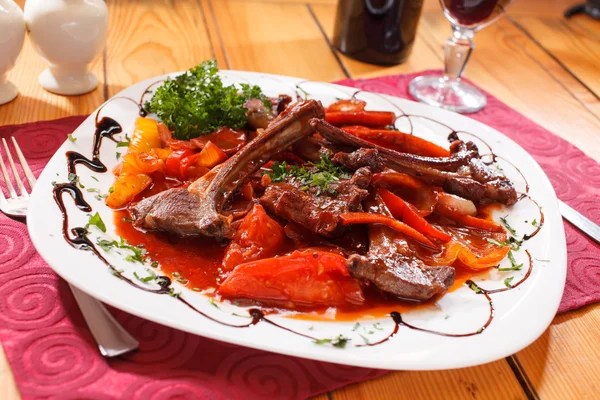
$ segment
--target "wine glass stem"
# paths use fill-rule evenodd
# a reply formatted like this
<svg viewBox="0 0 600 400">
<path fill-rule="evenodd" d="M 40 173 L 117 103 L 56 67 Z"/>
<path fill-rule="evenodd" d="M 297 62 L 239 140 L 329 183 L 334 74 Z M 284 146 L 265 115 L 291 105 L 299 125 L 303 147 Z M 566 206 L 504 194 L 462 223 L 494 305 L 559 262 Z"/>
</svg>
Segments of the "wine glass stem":
<svg viewBox="0 0 600 400">
<path fill-rule="evenodd" d="M 459 80 L 474 48 L 474 43 L 472 39 L 474 34 L 474 31 L 453 27 L 453 33 L 447 40 L 445 44 L 445 78 L 449 80 Z"/>
</svg>

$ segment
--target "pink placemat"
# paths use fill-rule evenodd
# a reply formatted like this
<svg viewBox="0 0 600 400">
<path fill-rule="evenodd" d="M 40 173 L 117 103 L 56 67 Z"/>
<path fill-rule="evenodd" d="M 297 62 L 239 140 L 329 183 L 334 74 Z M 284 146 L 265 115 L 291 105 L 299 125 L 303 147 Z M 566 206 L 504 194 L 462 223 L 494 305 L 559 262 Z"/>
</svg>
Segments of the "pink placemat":
<svg viewBox="0 0 600 400">
<path fill-rule="evenodd" d="M 56 276 L 36 252 L 28 238 L 26 226 L 0 214 L 0 337 L 20 391 L 25 399 L 272 399 L 302 399 L 352 383 L 383 375 L 385 371 L 348 367 L 285 356 L 231 345 L 189 334 L 144 320 L 114 309 L 115 317 L 142 343 L 138 352 L 108 361 L 100 356 L 66 283 Z M 497 129 L 516 141 L 533 155 L 549 176 L 560 198 L 596 222 L 600 222 L 600 165 L 584 155 L 580 150 L 542 128 L 490 96 L 488 106 L 472 117 Z M 566 290 L 559 311 L 569 310 L 600 300 L 600 248 L 566 222 L 569 268 Z M 80 124 L 84 117 L 71 117 L 65 119 L 15 126 L 0 127 L 0 137 L 16 136 L 35 174 L 39 174 L 49 159 L 70 133 Z M 406 87 L 413 75 L 400 75 L 369 80 L 343 81 L 342 84 L 408 98 Z"/>
</svg>

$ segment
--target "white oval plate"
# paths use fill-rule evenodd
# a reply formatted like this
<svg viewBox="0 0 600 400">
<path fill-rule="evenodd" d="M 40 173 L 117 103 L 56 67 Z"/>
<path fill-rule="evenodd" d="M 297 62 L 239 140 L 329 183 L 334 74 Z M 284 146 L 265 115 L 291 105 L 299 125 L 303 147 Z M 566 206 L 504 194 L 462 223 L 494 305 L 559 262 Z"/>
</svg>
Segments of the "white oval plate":
<svg viewBox="0 0 600 400">
<path fill-rule="evenodd" d="M 392 339 L 380 345 L 359 347 L 364 341 L 375 342 L 389 335 L 396 326 L 391 318 L 362 320 L 357 328 L 355 322 L 307 321 L 275 316 L 269 318 L 279 324 L 317 338 L 331 338 L 341 334 L 351 339 L 344 349 L 317 343 L 264 322 L 245 329 L 229 327 L 207 319 L 173 297 L 144 292 L 113 276 L 105 265 L 89 251 L 76 250 L 64 240 L 61 229 L 62 218 L 52 193 L 52 181 L 68 182 L 65 151 L 75 150 L 90 158 L 95 127 L 95 113 L 85 120 L 73 134 L 77 142 L 66 141 L 43 171 L 33 192 L 28 219 L 29 233 L 38 252 L 60 276 L 82 290 L 106 303 L 130 313 L 171 327 L 214 339 L 273 352 L 343 364 L 386 369 L 427 370 L 466 367 L 493 361 L 517 352 L 537 339 L 549 325 L 559 305 L 566 277 L 566 246 L 563 225 L 552 186 L 543 171 L 528 153 L 507 137 L 485 125 L 464 116 L 403 99 L 363 92 L 357 96 L 368 101 L 368 109 L 386 110 L 427 117 L 440 121 L 457 131 L 471 132 L 491 145 L 495 153 L 508 161 L 498 162 L 520 191 L 525 191 L 523 179 L 510 164 L 517 165 L 530 185 L 529 195 L 539 203 L 545 215 L 545 223 L 541 231 L 515 254 L 518 263 L 524 263 L 523 270 L 515 272 L 491 272 L 476 282 L 487 289 L 504 287 L 504 279 L 514 275 L 513 285 L 526 274 L 528 262 L 525 248 L 529 251 L 534 262 L 530 277 L 517 288 L 492 295 L 496 317 L 482 333 L 467 337 L 444 337 L 402 326 Z M 489 305 L 485 298 L 466 286 L 447 294 L 429 309 L 403 314 L 404 321 L 416 326 L 449 333 L 475 332 L 483 326 L 489 315 Z M 266 94 L 273 96 L 283 93 L 295 96 L 297 85 L 312 98 L 321 99 L 326 106 L 337 98 L 349 98 L 356 90 L 352 88 L 288 77 L 237 71 L 221 71 L 225 83 L 253 83 L 261 86 Z M 105 105 L 99 117 L 109 116 L 121 124 L 125 133 L 131 133 L 138 114 L 135 103 L 114 98 L 129 97 L 138 101 L 148 86 L 165 76 L 142 81 L 122 91 Z M 119 150 L 113 142 L 104 139 L 100 157 L 110 172 L 102 174 L 94 173 L 81 165 L 76 168 L 81 182 L 88 188 L 97 188 L 105 194 L 115 181 L 110 169 L 118 163 L 115 154 Z M 183 297 L 204 313 L 224 322 L 244 325 L 249 319 L 231 314 L 247 315 L 246 309 L 229 304 L 214 307 L 205 295 L 177 287 Z M 530 200 L 525 199 L 506 211 L 510 223 L 520 235 L 534 231 L 530 221 L 539 218 L 539 211 Z M 414 133 L 446 146 L 449 129 L 423 118 L 411 117 Z M 97 238 L 116 239 L 112 210 L 84 189 L 83 193 L 95 212 L 99 212 L 108 227 L 106 235 L 92 227 L 90 237 L 95 242 Z M 147 275 L 143 267 L 126 261 L 112 251 L 106 257 L 129 277 L 136 271 L 142 276 Z M 69 196 L 64 195 L 71 227 L 84 226 L 88 219 L 87 214 L 76 209 Z M 409 129 L 407 118 L 401 118 L 396 124 L 402 131 Z M 487 149 L 478 139 L 482 155 Z M 505 259 L 501 267 L 511 266 Z"/>
</svg>

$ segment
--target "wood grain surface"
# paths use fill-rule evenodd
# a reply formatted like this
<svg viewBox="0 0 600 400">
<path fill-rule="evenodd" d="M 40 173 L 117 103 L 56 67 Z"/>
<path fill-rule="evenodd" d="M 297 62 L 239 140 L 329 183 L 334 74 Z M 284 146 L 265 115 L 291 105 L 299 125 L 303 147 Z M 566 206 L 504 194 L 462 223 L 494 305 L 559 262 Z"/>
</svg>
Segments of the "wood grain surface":
<svg viewBox="0 0 600 400">
<path fill-rule="evenodd" d="M 337 0 L 107 0 L 110 12 L 110 33 L 105 52 L 92 66 L 102 84 L 96 90 L 83 96 L 64 97 L 47 93 L 37 84 L 37 76 L 45 66 L 27 39 L 18 65 L 8 76 L 22 92 L 14 102 L 0 107 L 0 124 L 23 123 L 91 112 L 106 99 L 129 85 L 154 75 L 186 69 L 207 58 L 215 57 L 222 68 L 259 71 L 330 81 L 347 77 L 370 77 L 443 67 L 443 41 L 450 35 L 450 26 L 441 13 L 437 0 L 426 0 L 412 55 L 403 65 L 382 67 L 359 62 L 336 52 L 330 45 Z M 565 21 L 561 13 L 576 1 L 517 0 L 504 18 L 475 36 L 476 49 L 466 71 L 467 77 L 524 115 L 576 145 L 593 158 L 600 161 L 600 23 L 582 15 Z M 381 378 L 352 385 L 318 397 L 319 400 L 470 398 L 477 399 L 505 399 L 542 398 L 547 399 L 600 398 L 600 306 L 595 305 L 558 316 L 543 336 L 527 348 L 509 358 L 482 366 L 457 370 L 422 372 L 393 372 Z M 0 400 L 20 398 L 10 370 L 0 346 Z"/>
</svg>

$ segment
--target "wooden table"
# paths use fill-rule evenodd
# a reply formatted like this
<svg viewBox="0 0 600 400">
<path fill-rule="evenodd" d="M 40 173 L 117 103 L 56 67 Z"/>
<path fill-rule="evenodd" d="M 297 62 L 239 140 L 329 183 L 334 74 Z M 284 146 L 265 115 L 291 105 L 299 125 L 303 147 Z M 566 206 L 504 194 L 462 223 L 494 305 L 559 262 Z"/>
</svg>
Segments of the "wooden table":
<svg viewBox="0 0 600 400">
<path fill-rule="evenodd" d="M 37 76 L 44 66 L 27 39 L 18 65 L 8 76 L 20 89 L 21 95 L 11 103 L 0 107 L 0 125 L 29 122 L 90 113 L 102 102 L 129 85 L 159 74 L 186 69 L 208 58 L 216 58 L 222 68 L 268 72 L 328 81 L 351 77 L 370 77 L 442 67 L 442 45 L 451 31 L 435 0 L 426 1 L 413 54 L 406 63 L 393 67 L 379 67 L 354 61 L 334 51 L 330 42 L 337 0 L 107 0 L 110 13 L 110 33 L 104 55 L 92 65 L 102 84 L 90 94 L 73 97 L 56 96 L 44 91 L 37 83 Z M 565 20 L 561 13 L 576 0 L 516 0 L 507 17 L 476 35 L 476 49 L 465 74 L 482 87 L 536 122 L 573 143 L 600 162 L 600 23 L 584 15 Z M 510 357 L 482 366 L 457 370 L 422 372 L 395 372 L 378 379 L 349 386 L 323 396 L 318 399 L 367 399 L 498 398 L 591 399 L 600 397 L 600 304 L 557 316 L 545 334 L 529 347 Z M 10 400 L 20 398 L 0 346 L 0 399 Z M 25 0 L 16 0 L 22 6 Z"/>
</svg>

